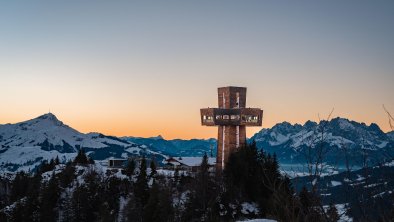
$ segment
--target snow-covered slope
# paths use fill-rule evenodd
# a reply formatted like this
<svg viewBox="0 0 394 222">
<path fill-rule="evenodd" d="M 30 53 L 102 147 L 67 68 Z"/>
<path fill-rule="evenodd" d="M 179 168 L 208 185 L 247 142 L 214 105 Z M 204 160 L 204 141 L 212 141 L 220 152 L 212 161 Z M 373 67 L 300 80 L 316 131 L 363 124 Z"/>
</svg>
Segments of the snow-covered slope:
<svg viewBox="0 0 394 222">
<path fill-rule="evenodd" d="M 100 137 L 100 134 L 96 133 L 83 134 L 64 124 L 55 117 L 51 112 L 31 120 L 15 124 L 0 125 L 0 142 L 1 150 L 15 146 L 21 146 L 25 147 L 38 145 L 40 146 L 47 143 L 56 146 L 64 147 L 64 150 L 60 149 L 56 149 L 60 152 L 66 152 L 75 151 L 74 147 L 79 146 L 83 147 L 98 148 L 108 147 L 105 143 L 119 144 L 124 146 L 129 144 L 105 137 Z"/>
<path fill-rule="evenodd" d="M 32 170 L 40 164 L 43 160 L 47 160 L 58 156 L 61 161 L 66 161 L 75 157 L 78 150 L 82 148 L 93 158 L 100 160 L 112 157 L 126 157 L 130 155 L 134 155 L 149 154 L 150 152 L 146 147 L 140 146 L 128 141 L 113 137 L 97 133 L 93 133 L 83 134 L 59 121 L 55 115 L 49 113 L 30 120 L 19 123 L 0 125 L 0 169 L 9 171 L 24 170 Z"/>
</svg>

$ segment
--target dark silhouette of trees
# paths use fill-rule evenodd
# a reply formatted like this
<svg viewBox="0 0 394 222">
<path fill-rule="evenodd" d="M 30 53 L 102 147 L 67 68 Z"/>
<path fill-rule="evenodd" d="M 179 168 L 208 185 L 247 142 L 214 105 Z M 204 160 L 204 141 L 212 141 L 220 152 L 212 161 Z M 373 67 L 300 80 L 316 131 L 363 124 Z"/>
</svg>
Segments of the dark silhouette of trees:
<svg viewBox="0 0 394 222">
<path fill-rule="evenodd" d="M 88 190 L 84 185 L 77 185 L 73 193 L 71 201 L 71 206 L 72 212 L 71 217 L 71 221 L 75 221 L 75 222 L 79 221 L 83 222 L 85 221 L 89 221 L 89 216 L 88 218 L 89 210 L 92 210 L 91 209 L 89 201 Z"/>
<path fill-rule="evenodd" d="M 12 205 L 12 209 L 0 212 L 0 219 L 6 221 L 116 221 L 120 218 L 124 221 L 229 221 L 241 220 L 247 218 L 259 218 L 264 217 L 284 221 L 308 222 L 313 221 L 336 221 L 339 217 L 334 205 L 325 208 L 326 212 L 322 212 L 320 200 L 316 194 L 304 187 L 299 194 L 294 192 L 290 179 L 280 173 L 276 155 L 270 155 L 259 149 L 253 143 L 239 149 L 229 157 L 224 172 L 215 172 L 213 167 L 209 165 L 207 155 L 203 156 L 201 163 L 196 172 L 187 172 L 181 169 L 177 169 L 172 176 L 154 173 L 156 168 L 154 161 L 150 163 L 151 172 L 148 176 L 146 159 L 142 158 L 137 169 L 134 161 L 130 161 L 124 170 L 128 177 L 119 177 L 117 169 L 110 169 L 105 174 L 88 165 L 89 159 L 81 149 L 74 161 L 59 166 L 51 173 L 40 171 L 33 175 L 24 173 L 17 173 L 11 183 L 11 188 L 2 208 Z M 245 214 L 244 204 L 253 206 L 255 210 L 249 214 Z M 57 160 L 55 159 L 47 164 L 56 166 Z"/>
<path fill-rule="evenodd" d="M 40 220 L 43 221 L 55 221 L 57 217 L 57 204 L 59 197 L 60 193 L 60 189 L 59 185 L 58 180 L 54 174 L 52 174 L 51 178 L 48 182 L 48 183 L 42 185 L 40 205 Z"/>
<path fill-rule="evenodd" d="M 150 191 L 149 199 L 144 209 L 143 217 L 144 221 L 156 222 L 167 221 L 171 221 L 173 214 L 171 195 L 170 191 L 166 188 L 159 188 L 161 187 L 157 184 L 159 183 L 154 182 Z"/>
<path fill-rule="evenodd" d="M 340 218 L 337 210 L 334 204 L 331 203 L 328 208 L 327 213 L 327 217 L 328 215 L 329 222 L 337 222 Z"/>
<path fill-rule="evenodd" d="M 149 176 L 150 178 L 154 178 L 154 177 L 157 173 L 156 165 L 155 160 L 156 159 L 152 159 L 150 162 L 150 167 L 151 171 Z"/>
<path fill-rule="evenodd" d="M 92 163 L 92 160 L 89 158 L 87 156 L 84 150 L 82 149 L 81 148 L 78 152 L 78 153 L 73 162 L 75 164 L 87 164 Z M 93 162 L 94 164 L 94 161 Z"/>
<path fill-rule="evenodd" d="M 136 197 L 140 203 L 144 206 L 146 204 L 149 197 L 149 193 L 148 180 L 147 174 L 146 170 L 147 170 L 145 157 L 144 156 L 141 160 L 139 170 L 139 172 L 136 183 L 135 184 L 135 193 Z"/>
<path fill-rule="evenodd" d="M 300 210 L 302 222 L 303 221 L 307 222 L 320 221 L 324 221 L 320 207 L 316 206 L 316 203 L 320 203 L 318 196 L 316 196 L 314 192 L 312 192 L 308 191 L 306 187 L 304 185 L 303 187 L 299 194 L 299 198 L 301 206 L 301 212 Z"/>
<path fill-rule="evenodd" d="M 126 166 L 125 170 L 125 174 L 130 177 L 133 175 L 134 175 L 134 171 L 136 166 L 134 159 L 129 159 Z"/>
<path fill-rule="evenodd" d="M 208 158 L 206 154 L 204 154 L 201 165 L 200 166 L 192 184 L 186 206 L 186 210 L 183 216 L 183 220 L 189 221 L 195 218 L 201 218 L 201 220 L 206 220 L 210 221 L 214 220 L 218 217 L 217 208 L 215 205 L 218 205 L 217 200 L 219 193 L 218 185 L 213 177 L 209 171 Z"/>
<path fill-rule="evenodd" d="M 279 165 L 275 155 L 271 156 L 266 154 L 261 150 L 257 149 L 256 145 L 253 141 L 251 144 L 239 149 L 239 151 L 230 155 L 229 160 L 224 171 L 224 183 L 226 188 L 223 197 L 227 202 L 232 203 L 253 202 L 258 203 L 260 212 L 258 213 L 263 217 L 273 217 L 285 221 L 297 221 L 299 217 L 299 202 L 295 197 L 293 189 L 289 179 L 279 173 Z"/>
</svg>

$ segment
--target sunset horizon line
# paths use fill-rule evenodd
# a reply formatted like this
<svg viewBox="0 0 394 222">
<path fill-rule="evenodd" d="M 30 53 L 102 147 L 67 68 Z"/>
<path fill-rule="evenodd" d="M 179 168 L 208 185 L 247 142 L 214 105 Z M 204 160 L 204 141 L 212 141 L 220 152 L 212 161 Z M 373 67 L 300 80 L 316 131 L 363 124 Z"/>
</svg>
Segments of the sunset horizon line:
<svg viewBox="0 0 394 222">
<path fill-rule="evenodd" d="M 148 138 L 161 137 L 166 140 L 189 140 L 196 139 L 203 140 L 216 139 L 214 134 L 210 137 L 172 137 L 164 134 L 166 133 L 164 132 L 156 134 L 143 135 L 129 134 L 117 134 L 105 132 L 98 130 L 82 130 L 77 127 L 74 127 L 72 123 L 63 122 L 62 118 L 58 118 L 58 115 L 53 112 L 54 111 L 49 111 L 49 112 L 41 114 L 40 115 L 23 120 L 20 120 L 13 122 L 0 123 L 0 125 L 18 124 L 30 121 L 46 115 L 51 114 L 57 118 L 61 122 L 65 125 L 71 128 L 76 130 L 81 133 L 85 134 L 94 133 L 99 133 L 108 136 L 113 136 L 121 138 L 123 137 L 144 138 Z M 274 123 L 272 126 L 268 127 L 265 126 L 261 127 L 254 127 L 259 129 L 251 134 L 249 131 L 247 138 L 249 139 L 255 134 L 259 132 L 264 129 L 270 129 L 279 124 L 288 123 L 293 126 L 297 124 L 303 126 L 310 121 L 315 123 L 319 123 L 322 121 L 327 121 L 327 119 L 323 119 L 316 121 L 311 119 L 302 121 L 294 122 L 286 120 Z M 386 134 L 394 131 L 389 129 L 385 130 L 379 123 L 373 122 L 368 123 L 363 121 L 359 121 L 354 119 L 337 115 L 336 115 L 328 119 L 330 121 L 337 118 L 345 119 L 349 121 L 353 121 L 361 124 L 365 124 L 367 126 L 371 126 L 372 124 L 376 124 L 382 132 Z M 263 126 L 264 124 L 264 118 L 263 120 Z"/>
</svg>

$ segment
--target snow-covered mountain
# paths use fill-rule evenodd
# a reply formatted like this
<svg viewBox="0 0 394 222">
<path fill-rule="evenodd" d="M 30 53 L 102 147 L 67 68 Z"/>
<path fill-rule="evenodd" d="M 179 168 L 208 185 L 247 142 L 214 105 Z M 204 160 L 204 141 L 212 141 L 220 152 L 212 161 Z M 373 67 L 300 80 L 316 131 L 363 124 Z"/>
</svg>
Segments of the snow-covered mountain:
<svg viewBox="0 0 394 222">
<path fill-rule="evenodd" d="M 122 139 L 132 142 L 136 144 L 148 146 L 151 150 L 158 152 L 163 153 L 170 156 L 197 157 L 202 157 L 206 152 L 208 156 L 209 155 L 216 156 L 216 139 L 201 139 L 181 140 L 183 139 L 166 140 L 160 135 L 156 137 L 143 138 L 139 137 L 123 137 Z"/>
<path fill-rule="evenodd" d="M 151 152 L 144 146 L 138 145 L 128 141 L 120 139 L 116 137 L 108 136 L 98 133 L 93 133 L 83 134 L 59 121 L 55 115 L 49 113 L 30 120 L 19 123 L 0 125 L 0 169 L 8 171 L 25 170 L 32 170 L 40 164 L 44 160 L 48 160 L 58 156 L 61 161 L 66 161 L 75 157 L 78 150 L 82 148 L 95 160 L 102 160 L 111 157 L 124 157 L 134 155 L 150 154 Z"/>
<path fill-rule="evenodd" d="M 362 161 L 363 155 L 367 157 L 368 161 L 372 164 L 378 163 L 394 157 L 394 141 L 392 132 L 387 134 L 382 131 L 379 126 L 373 123 L 369 126 L 365 124 L 338 117 L 329 121 L 322 121 L 319 123 L 308 121 L 303 125 L 297 124 L 293 125 L 287 122 L 280 123 L 269 129 L 264 129 L 254 135 L 250 140 L 255 140 L 258 146 L 271 153 L 275 152 L 281 162 L 295 163 L 300 162 L 305 162 L 305 154 L 309 146 L 313 149 L 317 147 L 323 147 L 325 153 L 325 157 L 324 161 L 337 164 L 343 164 L 345 155 L 348 155 L 353 164 L 360 165 Z"/>
<path fill-rule="evenodd" d="M 120 138 L 96 133 L 81 133 L 58 120 L 55 115 L 49 113 L 34 119 L 19 123 L 0 125 L 0 170 L 12 171 L 21 170 L 34 170 L 42 161 L 51 159 L 58 156 L 61 161 L 66 161 L 75 157 L 78 150 L 82 148 L 95 160 L 103 160 L 113 156 L 117 158 L 137 155 L 149 156 L 154 154 L 159 163 L 166 156 L 201 156 L 205 153 L 216 156 L 216 139 L 166 140 L 160 136 L 148 138 L 132 137 L 124 137 Z M 375 124 L 368 125 L 341 118 L 335 118 L 328 122 L 323 120 L 320 124 L 308 120 L 304 125 L 297 124 L 293 125 L 286 122 L 280 123 L 269 129 L 263 129 L 248 140 L 255 140 L 258 147 L 272 153 L 276 153 L 281 163 L 305 163 L 304 154 L 308 147 L 315 147 L 322 141 L 327 152 L 324 161 L 335 165 L 342 164 L 346 153 L 354 166 L 362 163 L 362 155 L 366 156 L 371 164 L 379 163 L 394 157 L 394 132 L 385 133 Z"/>
</svg>

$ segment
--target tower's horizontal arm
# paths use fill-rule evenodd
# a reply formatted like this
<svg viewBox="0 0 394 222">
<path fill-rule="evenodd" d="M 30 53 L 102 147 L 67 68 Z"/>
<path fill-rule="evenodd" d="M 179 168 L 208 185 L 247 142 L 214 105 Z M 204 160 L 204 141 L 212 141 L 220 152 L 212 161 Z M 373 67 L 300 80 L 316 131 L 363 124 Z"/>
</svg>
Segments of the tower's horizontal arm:
<svg viewBox="0 0 394 222">
<path fill-rule="evenodd" d="M 201 121 L 202 125 L 208 126 L 229 125 L 234 125 L 255 126 L 261 126 L 262 124 L 263 110 L 256 108 L 235 108 L 231 109 L 211 108 L 200 109 L 201 115 Z"/>
</svg>

